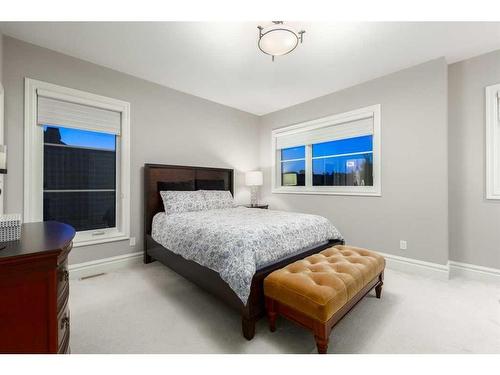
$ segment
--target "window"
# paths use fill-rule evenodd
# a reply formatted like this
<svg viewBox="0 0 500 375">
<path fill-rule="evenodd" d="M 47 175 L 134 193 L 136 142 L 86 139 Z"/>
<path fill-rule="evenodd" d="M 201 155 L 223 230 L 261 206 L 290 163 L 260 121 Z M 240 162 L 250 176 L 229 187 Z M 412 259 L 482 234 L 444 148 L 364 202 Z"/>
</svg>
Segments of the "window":
<svg viewBox="0 0 500 375">
<path fill-rule="evenodd" d="M 273 178 L 273 193 L 337 194 L 380 195 L 380 106 L 376 105 L 358 110 L 275 130 L 272 134 L 273 153 L 274 157 Z"/>
<path fill-rule="evenodd" d="M 500 102 L 500 84 L 486 87 L 486 199 L 500 199 Z"/>
<path fill-rule="evenodd" d="M 121 101 L 61 87 L 38 81 L 26 79 L 25 120 L 25 222 L 55 220 L 72 225 L 76 229 L 75 246 L 128 239 L 129 234 L 129 153 L 128 128 L 129 104 Z"/>
<path fill-rule="evenodd" d="M 305 186 L 305 146 L 296 147 L 284 149 L 281 150 L 281 164 L 282 186 Z"/>
<path fill-rule="evenodd" d="M 312 146 L 312 158 L 313 186 L 373 186 L 373 136 L 370 135 L 314 144 Z"/>
<path fill-rule="evenodd" d="M 44 126 L 44 150 L 43 221 L 54 220 L 70 224 L 78 231 L 82 231 L 116 227 L 116 135 L 68 128 L 49 126 Z"/>
</svg>

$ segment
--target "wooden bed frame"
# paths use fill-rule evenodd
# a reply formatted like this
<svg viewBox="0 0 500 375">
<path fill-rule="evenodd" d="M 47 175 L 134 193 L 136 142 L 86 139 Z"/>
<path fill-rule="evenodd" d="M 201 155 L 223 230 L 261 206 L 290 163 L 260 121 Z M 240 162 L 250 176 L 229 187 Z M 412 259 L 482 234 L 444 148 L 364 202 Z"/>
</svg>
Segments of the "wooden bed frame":
<svg viewBox="0 0 500 375">
<path fill-rule="evenodd" d="M 152 164 L 145 164 L 144 169 L 144 263 L 150 263 L 156 259 L 187 279 L 216 296 L 227 304 L 240 312 L 242 319 L 242 331 L 245 338 L 250 340 L 254 337 L 256 321 L 265 315 L 265 305 L 263 289 L 263 280 L 268 274 L 297 260 L 313 254 L 336 244 L 343 244 L 342 240 L 333 240 L 311 248 L 305 249 L 266 265 L 257 270 L 252 280 L 250 296 L 245 306 L 225 281 L 221 279 L 218 273 L 193 261 L 187 260 L 160 245 L 151 237 L 152 221 L 155 214 L 164 210 L 162 201 L 158 189 L 158 182 L 184 184 L 188 183 L 194 186 L 193 190 L 217 188 L 223 187 L 234 195 L 234 171 L 230 169 Z"/>
</svg>

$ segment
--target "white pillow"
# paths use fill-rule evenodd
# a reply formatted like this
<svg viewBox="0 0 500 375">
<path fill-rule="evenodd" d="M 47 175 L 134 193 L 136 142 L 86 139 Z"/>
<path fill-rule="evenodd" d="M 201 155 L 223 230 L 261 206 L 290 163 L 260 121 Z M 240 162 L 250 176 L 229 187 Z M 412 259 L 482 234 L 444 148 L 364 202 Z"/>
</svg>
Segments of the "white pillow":
<svg viewBox="0 0 500 375">
<path fill-rule="evenodd" d="M 217 209 L 232 208 L 235 206 L 233 197 L 230 191 L 226 190 L 199 190 L 203 195 L 206 202 L 207 209 Z"/>
<path fill-rule="evenodd" d="M 161 191 L 160 194 L 162 198 L 166 214 L 179 213 L 183 212 L 196 211 L 207 210 L 207 205 L 204 196 L 200 191 Z"/>
</svg>

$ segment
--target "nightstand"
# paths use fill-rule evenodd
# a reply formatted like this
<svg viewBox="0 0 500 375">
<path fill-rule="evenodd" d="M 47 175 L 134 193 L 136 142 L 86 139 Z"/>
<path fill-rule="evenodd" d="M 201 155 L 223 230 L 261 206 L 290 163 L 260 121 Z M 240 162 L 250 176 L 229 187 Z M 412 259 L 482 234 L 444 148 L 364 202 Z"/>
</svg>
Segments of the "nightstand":
<svg viewBox="0 0 500 375">
<path fill-rule="evenodd" d="M 247 204 L 242 206 L 249 208 L 267 209 L 268 209 L 269 205 L 265 204 L 258 204 L 254 206 L 250 205 L 251 204 Z"/>
</svg>

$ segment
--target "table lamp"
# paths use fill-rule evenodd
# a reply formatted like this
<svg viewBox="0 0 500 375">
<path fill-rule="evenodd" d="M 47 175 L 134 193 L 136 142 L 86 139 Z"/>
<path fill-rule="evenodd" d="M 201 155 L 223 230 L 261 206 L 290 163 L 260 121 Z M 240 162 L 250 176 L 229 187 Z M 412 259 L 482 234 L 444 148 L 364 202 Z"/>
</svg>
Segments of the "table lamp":
<svg viewBox="0 0 500 375">
<path fill-rule="evenodd" d="M 246 171 L 245 179 L 246 185 L 251 187 L 251 207 L 256 207 L 258 202 L 257 199 L 258 191 L 258 187 L 263 185 L 263 173 L 260 171 L 248 171 L 247 173 Z"/>
</svg>

